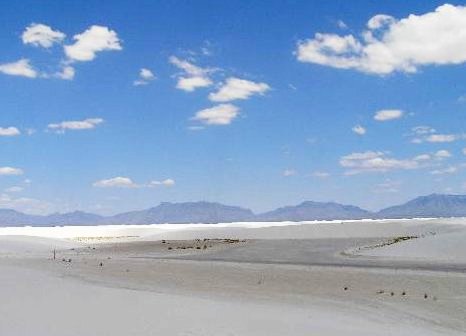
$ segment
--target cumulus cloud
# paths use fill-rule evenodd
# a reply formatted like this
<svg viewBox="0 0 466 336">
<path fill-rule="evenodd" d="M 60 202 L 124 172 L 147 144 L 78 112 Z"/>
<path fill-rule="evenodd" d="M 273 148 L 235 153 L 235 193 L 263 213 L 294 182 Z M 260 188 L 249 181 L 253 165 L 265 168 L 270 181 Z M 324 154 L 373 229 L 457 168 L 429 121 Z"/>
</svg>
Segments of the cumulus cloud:
<svg viewBox="0 0 466 336">
<path fill-rule="evenodd" d="M 18 128 L 14 127 L 10 127 L 4 128 L 0 127 L 0 136 L 16 136 L 21 134 L 20 130 Z"/>
<path fill-rule="evenodd" d="M 284 177 L 288 177 L 293 176 L 297 174 L 296 170 L 292 169 L 287 169 L 283 171 L 282 174 Z"/>
<path fill-rule="evenodd" d="M 84 130 L 93 129 L 98 125 L 104 122 L 105 121 L 101 118 L 91 118 L 80 121 L 65 121 L 58 123 L 53 123 L 48 125 L 48 129 L 54 131 L 58 133 L 63 133 L 67 130 Z"/>
<path fill-rule="evenodd" d="M 70 61 L 89 61 L 93 60 L 98 52 L 116 50 L 114 51 L 122 50 L 121 41 L 115 31 L 103 26 L 93 25 L 81 34 L 77 34 L 72 38 L 76 41 L 75 43 L 64 47 L 65 53 Z"/>
<path fill-rule="evenodd" d="M 186 60 L 183 60 L 175 56 L 171 56 L 168 61 L 182 71 L 181 75 L 177 76 L 178 79 L 176 87 L 179 89 L 189 92 L 191 92 L 199 88 L 207 87 L 213 84 L 212 80 L 209 77 L 209 73 L 213 72 L 213 69 L 206 68 L 202 68 Z"/>
<path fill-rule="evenodd" d="M 0 167 L 0 176 L 17 175 L 21 175 L 24 173 L 22 169 L 18 168 L 10 167 Z"/>
<path fill-rule="evenodd" d="M 43 24 L 39 24 L 33 23 L 26 28 L 22 35 L 22 40 L 24 44 L 30 44 L 34 46 L 39 46 L 45 48 L 50 48 L 53 44 L 57 43 L 61 43 L 66 36 L 65 34 L 57 30 L 54 30 L 50 27 Z"/>
<path fill-rule="evenodd" d="M 402 170 L 415 169 L 420 167 L 419 161 L 411 159 L 405 159 L 403 160 L 387 157 L 386 153 L 378 151 L 365 151 L 367 152 L 354 153 L 341 157 L 340 162 L 341 166 L 347 169 L 344 175 L 351 175 L 368 172 L 385 172 L 393 170 Z"/>
<path fill-rule="evenodd" d="M 434 154 L 435 157 L 439 159 L 442 159 L 451 157 L 453 155 L 447 150 L 440 150 L 435 153 Z"/>
<path fill-rule="evenodd" d="M 15 193 L 20 192 L 24 190 L 24 188 L 19 186 L 11 186 L 13 187 L 6 188 L 4 191 L 8 193 Z"/>
<path fill-rule="evenodd" d="M 175 185 L 175 180 L 171 179 L 164 179 L 166 180 L 158 181 L 154 180 L 154 181 L 149 182 L 148 186 L 151 187 L 163 186 L 170 187 Z"/>
<path fill-rule="evenodd" d="M 133 85 L 136 86 L 146 85 L 150 83 L 149 82 L 154 80 L 157 78 L 156 77 L 150 69 L 145 68 L 141 68 L 140 70 L 138 79 L 133 82 Z"/>
<path fill-rule="evenodd" d="M 259 83 L 251 81 L 238 78 L 231 77 L 226 80 L 217 92 L 209 94 L 209 100 L 216 102 L 226 102 L 234 100 L 242 100 L 247 99 L 256 94 L 262 95 L 270 90 L 270 86 L 265 83 Z"/>
<path fill-rule="evenodd" d="M 75 68 L 69 65 L 65 65 L 61 70 L 61 71 L 56 73 L 55 76 L 56 77 L 65 80 L 71 80 L 73 79 L 75 75 Z"/>
<path fill-rule="evenodd" d="M 0 64 L 0 73 L 4 73 L 5 74 L 15 76 L 21 76 L 31 78 L 36 78 L 38 75 L 37 71 L 32 67 L 29 60 L 27 59 L 21 59 L 15 62 Z"/>
<path fill-rule="evenodd" d="M 374 193 L 398 193 L 401 185 L 401 182 L 388 179 L 387 180 L 383 182 L 376 185 L 375 186 L 373 190 Z"/>
<path fill-rule="evenodd" d="M 364 135 L 366 134 L 366 130 L 363 126 L 359 125 L 357 125 L 352 128 L 352 130 L 353 132 L 359 135 Z"/>
<path fill-rule="evenodd" d="M 412 128 L 412 132 L 409 135 L 413 136 L 411 142 L 417 144 L 425 142 L 436 143 L 447 143 L 456 141 L 462 139 L 466 137 L 464 134 L 442 134 L 438 133 L 434 128 L 427 126 L 419 126 Z"/>
<path fill-rule="evenodd" d="M 119 176 L 113 178 L 100 180 L 93 183 L 93 187 L 104 188 L 144 188 L 146 187 L 151 188 L 159 186 L 170 187 L 175 186 L 175 180 L 170 178 L 159 181 L 157 180 L 153 180 L 146 184 L 138 184 L 134 182 L 131 178 L 127 177 L 123 177 Z"/>
<path fill-rule="evenodd" d="M 300 41 L 295 52 L 297 59 L 302 62 L 313 63 L 343 69 L 352 69 L 367 73 L 382 75 L 398 72 L 415 73 L 421 66 L 436 65 L 459 64 L 466 62 L 466 7 L 446 4 L 438 7 L 434 11 L 419 15 L 412 14 L 405 18 L 399 19 L 383 14 L 376 15 L 367 22 L 367 29 L 361 33 L 362 38 L 358 38 L 352 35 L 344 35 L 316 33 L 314 38 Z"/>
<path fill-rule="evenodd" d="M 0 208 L 11 209 L 22 212 L 32 214 L 39 214 L 43 215 L 44 214 L 49 213 L 53 206 L 49 203 L 41 200 L 30 198 L 25 197 L 15 198 L 12 197 L 7 194 L 0 194 Z"/>
<path fill-rule="evenodd" d="M 379 121 L 387 121 L 401 118 L 402 117 L 404 113 L 402 110 L 394 109 L 389 109 L 385 110 L 380 110 L 376 112 L 374 116 L 374 120 Z"/>
<path fill-rule="evenodd" d="M 219 105 L 209 108 L 198 111 L 192 119 L 208 125 L 227 125 L 231 123 L 239 114 L 239 108 L 231 104 L 219 104 Z"/>
<path fill-rule="evenodd" d="M 121 188 L 133 188 L 137 187 L 137 183 L 136 185 L 130 178 L 126 177 L 122 177 L 118 176 L 120 177 L 115 177 L 113 178 L 100 180 L 93 183 L 94 188 L 95 187 L 104 188 L 110 188 L 114 187 Z"/>
<path fill-rule="evenodd" d="M 453 142 L 457 140 L 458 138 L 458 136 L 457 135 L 449 134 L 433 134 L 426 137 L 425 141 L 433 143 L 438 143 Z"/>
<path fill-rule="evenodd" d="M 453 166 L 450 166 L 443 169 L 440 169 L 434 170 L 430 172 L 432 175 L 438 175 L 453 174 L 457 172 L 458 170 L 458 168 Z"/>
<path fill-rule="evenodd" d="M 330 173 L 322 171 L 316 171 L 311 174 L 313 177 L 320 178 L 326 178 L 330 177 Z"/>
<path fill-rule="evenodd" d="M 417 127 L 413 127 L 412 130 L 413 134 L 420 136 L 420 135 L 424 135 L 429 134 L 436 133 L 436 130 L 433 128 L 429 126 L 415 126 Z"/>
</svg>

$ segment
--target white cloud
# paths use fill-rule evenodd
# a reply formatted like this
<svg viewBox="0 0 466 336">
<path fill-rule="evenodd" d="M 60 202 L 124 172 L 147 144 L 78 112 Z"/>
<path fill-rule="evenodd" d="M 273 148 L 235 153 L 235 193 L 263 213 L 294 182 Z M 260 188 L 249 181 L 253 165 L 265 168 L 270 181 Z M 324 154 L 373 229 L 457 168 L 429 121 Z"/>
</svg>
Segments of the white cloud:
<svg viewBox="0 0 466 336">
<path fill-rule="evenodd" d="M 353 132 L 359 135 L 364 135 L 366 134 L 366 130 L 363 126 L 359 125 L 357 125 L 352 128 L 352 130 Z"/>
<path fill-rule="evenodd" d="M 83 130 L 92 129 L 96 127 L 98 125 L 104 122 L 105 121 L 101 118 L 91 118 L 80 121 L 64 121 L 60 123 L 53 123 L 48 125 L 48 129 L 52 130 L 58 133 L 63 133 L 67 130 Z"/>
<path fill-rule="evenodd" d="M 310 174 L 314 177 L 319 178 L 326 178 L 330 177 L 330 173 L 322 171 L 317 171 Z"/>
<path fill-rule="evenodd" d="M 463 148 L 462 152 L 465 156 L 466 154 L 466 148 Z"/>
<path fill-rule="evenodd" d="M 170 187 L 175 185 L 175 180 L 171 179 L 164 179 L 166 180 L 158 181 L 152 181 L 147 185 L 150 187 L 163 186 Z"/>
<path fill-rule="evenodd" d="M 451 157 L 452 156 L 450 152 L 446 150 L 441 150 L 437 151 L 434 155 L 435 157 L 440 159 L 447 158 Z"/>
<path fill-rule="evenodd" d="M 466 136 L 465 134 L 439 134 L 434 128 L 427 126 L 419 126 L 412 128 L 412 133 L 408 135 L 411 135 L 415 137 L 410 141 L 417 144 L 425 142 L 436 143 L 447 143 L 456 141 L 465 138 Z"/>
<path fill-rule="evenodd" d="M 342 20 L 338 20 L 337 22 L 337 26 L 341 29 L 347 29 L 348 27 L 348 25 Z"/>
<path fill-rule="evenodd" d="M 6 194 L 0 194 L 0 208 L 11 209 L 22 212 L 33 214 L 44 214 L 49 213 L 53 206 L 50 203 L 36 199 L 24 197 L 18 198 L 13 198 Z"/>
<path fill-rule="evenodd" d="M 395 193 L 399 192 L 399 189 L 401 185 L 401 182 L 397 181 L 393 181 L 389 179 L 381 183 L 377 184 L 373 190 L 374 193 Z"/>
<path fill-rule="evenodd" d="M 186 91 L 191 92 L 199 88 L 211 86 L 213 82 L 208 78 L 206 77 L 179 77 L 177 83 L 176 88 Z"/>
<path fill-rule="evenodd" d="M 64 65 L 61 71 L 56 73 L 55 76 L 61 79 L 67 80 L 71 80 L 73 79 L 75 75 L 75 68 L 69 65 Z"/>
<path fill-rule="evenodd" d="M 433 175 L 437 175 L 452 174 L 456 173 L 458 170 L 457 168 L 453 166 L 449 166 L 449 167 L 443 169 L 439 169 L 431 171 L 430 173 Z"/>
<path fill-rule="evenodd" d="M 418 127 L 414 127 L 411 129 L 414 135 L 420 136 L 428 134 L 436 133 L 436 130 L 433 128 L 429 126 L 416 126 Z"/>
<path fill-rule="evenodd" d="M 341 166 L 347 169 L 344 175 L 351 175 L 368 172 L 384 172 L 392 170 L 407 169 L 415 169 L 420 167 L 419 161 L 412 159 L 407 159 L 403 160 L 387 157 L 384 152 L 366 151 L 368 152 L 354 153 L 341 157 L 340 162 Z"/>
<path fill-rule="evenodd" d="M 298 42 L 295 54 L 299 61 L 324 65 L 336 68 L 352 69 L 368 73 L 383 75 L 398 71 L 412 73 L 417 71 L 419 67 L 430 65 L 460 64 L 466 62 L 466 7 L 447 4 L 438 7 L 434 12 L 417 15 L 412 14 L 405 18 L 399 20 L 387 15 L 380 14 L 373 17 L 367 22 L 367 30 L 362 33 L 362 39 L 358 39 L 351 35 L 340 36 L 335 34 L 328 34 L 316 33 L 314 38 Z"/>
<path fill-rule="evenodd" d="M 192 119 L 203 123 L 209 125 L 228 125 L 238 116 L 239 112 L 239 108 L 231 104 L 222 104 L 209 108 L 198 111 Z"/>
<path fill-rule="evenodd" d="M 19 186 L 13 186 L 8 188 L 7 188 L 3 191 L 10 193 L 15 193 L 20 192 L 24 190 L 24 188 Z"/>
<path fill-rule="evenodd" d="M 186 60 L 182 60 L 175 56 L 172 56 L 169 58 L 169 62 L 181 70 L 182 70 L 183 74 L 179 76 L 176 87 L 179 89 L 186 91 L 191 92 L 199 88 L 207 87 L 213 84 L 212 80 L 208 77 L 209 73 L 213 72 L 213 69 L 206 68 L 202 68 Z"/>
<path fill-rule="evenodd" d="M 0 167 L 0 176 L 3 175 L 21 175 L 23 174 L 23 170 L 18 168 L 8 167 Z"/>
<path fill-rule="evenodd" d="M 114 177 L 116 178 L 105 179 L 97 181 L 93 184 L 94 187 L 105 188 L 117 187 L 118 188 L 134 188 L 139 186 L 133 182 L 130 178 L 126 177 Z"/>
<path fill-rule="evenodd" d="M 238 78 L 231 77 L 226 80 L 217 92 L 209 94 L 209 100 L 216 102 L 226 102 L 240 99 L 242 100 L 247 99 L 256 94 L 262 95 L 266 92 L 270 90 L 270 86 L 265 83 L 259 83 L 251 81 Z"/>
<path fill-rule="evenodd" d="M 374 116 L 374 120 L 379 121 L 387 121 L 401 118 L 403 116 L 404 112 L 400 110 L 396 109 L 389 109 L 385 110 L 380 110 L 376 112 Z"/>
<path fill-rule="evenodd" d="M 21 133 L 18 128 L 14 127 L 10 127 L 4 128 L 0 127 L 0 136 L 16 136 L 21 134 Z"/>
<path fill-rule="evenodd" d="M 419 155 L 413 158 L 413 160 L 418 161 L 428 161 L 432 159 L 431 155 L 427 154 L 422 154 L 420 155 Z"/>
<path fill-rule="evenodd" d="M 28 77 L 29 78 L 36 78 L 38 75 L 37 71 L 32 67 L 29 60 L 27 59 L 21 59 L 17 61 L 10 63 L 0 64 L 0 72 L 8 75 Z"/>
<path fill-rule="evenodd" d="M 433 135 L 429 135 L 425 140 L 425 141 L 433 143 L 439 143 L 452 142 L 456 141 L 458 137 L 456 135 L 450 134 L 431 134 Z"/>
<path fill-rule="evenodd" d="M 89 61 L 93 60 L 98 52 L 116 50 L 122 50 L 121 41 L 115 31 L 103 26 L 93 25 L 81 34 L 77 34 L 73 38 L 76 42 L 71 45 L 67 45 L 64 47 L 65 53 L 71 61 Z"/>
<path fill-rule="evenodd" d="M 22 35 L 22 40 L 24 44 L 29 44 L 46 48 L 50 48 L 53 44 L 57 43 L 61 43 L 66 36 L 65 34 L 59 31 L 55 30 L 48 26 L 43 24 L 37 24 L 33 23 L 25 29 Z"/>
<path fill-rule="evenodd" d="M 150 84 L 148 83 L 156 79 L 156 77 L 150 69 L 145 68 L 141 68 L 139 74 L 139 78 L 133 82 L 133 85 L 137 86 Z"/>
<path fill-rule="evenodd" d="M 105 188 L 144 188 L 146 187 L 151 188 L 159 186 L 170 187 L 175 186 L 175 180 L 170 178 L 163 180 L 159 181 L 155 180 L 152 181 L 147 184 L 138 184 L 134 182 L 131 178 L 127 177 L 122 177 L 118 177 L 96 181 L 93 185 L 94 187 Z"/>
<path fill-rule="evenodd" d="M 297 174 L 296 170 L 292 169 L 287 169 L 283 171 L 282 174 L 284 177 L 288 177 L 293 176 Z"/>
</svg>

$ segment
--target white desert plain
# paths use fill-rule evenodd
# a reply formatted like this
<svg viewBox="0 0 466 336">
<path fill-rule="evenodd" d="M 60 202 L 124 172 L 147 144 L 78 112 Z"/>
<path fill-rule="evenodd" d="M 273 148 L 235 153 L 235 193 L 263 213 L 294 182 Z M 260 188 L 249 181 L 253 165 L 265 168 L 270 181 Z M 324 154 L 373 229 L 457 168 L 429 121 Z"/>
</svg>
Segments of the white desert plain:
<svg viewBox="0 0 466 336">
<path fill-rule="evenodd" d="M 162 335 L 229 335 L 466 335 L 466 219 L 414 219 L 408 220 L 256 223 L 114 226 L 16 227 L 0 228 L 0 336 Z"/>
</svg>

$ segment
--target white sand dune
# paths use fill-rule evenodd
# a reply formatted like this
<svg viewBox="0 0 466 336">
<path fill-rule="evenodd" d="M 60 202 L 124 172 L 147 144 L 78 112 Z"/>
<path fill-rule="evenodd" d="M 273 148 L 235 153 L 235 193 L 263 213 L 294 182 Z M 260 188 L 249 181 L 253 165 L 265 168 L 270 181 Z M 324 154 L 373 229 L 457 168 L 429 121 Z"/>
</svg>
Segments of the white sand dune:
<svg viewBox="0 0 466 336">
<path fill-rule="evenodd" d="M 457 294 L 466 292 L 466 276 L 459 268 L 447 273 L 443 266 L 444 262 L 466 263 L 465 256 L 466 223 L 465 219 L 430 219 L 426 220 L 407 220 L 283 223 L 234 223 L 214 225 L 171 225 L 17 228 L 0 228 L 0 336 L 66 336 L 97 335 L 128 336 L 165 335 L 246 335 L 346 335 L 351 336 L 420 335 L 424 336 L 461 335 L 466 334 L 466 297 Z M 380 248 L 366 250 L 358 257 L 342 254 L 346 249 L 409 235 L 417 235 L 425 237 Z M 229 238 L 254 239 L 243 243 L 212 242 L 213 246 L 205 249 L 178 250 L 167 246 L 185 246 L 204 243 L 204 238 Z M 50 258 L 52 249 L 57 249 L 57 261 Z M 427 260 L 428 271 L 418 267 Z M 170 239 L 186 239 L 175 242 Z"/>
<path fill-rule="evenodd" d="M 450 232 L 441 232 L 434 235 L 429 235 L 373 249 L 369 249 L 361 252 L 361 255 L 383 257 L 387 257 L 403 259 L 412 259 L 435 261 L 442 261 L 460 263 L 466 263 L 466 228 Z"/>
<path fill-rule="evenodd" d="M 80 246 L 79 244 L 66 240 L 49 238 L 25 236 L 0 236 L 0 256 L 6 256 L 6 255 L 19 257 L 30 256 L 38 257 L 45 254 L 49 255 L 55 249 L 66 249 Z"/>
</svg>

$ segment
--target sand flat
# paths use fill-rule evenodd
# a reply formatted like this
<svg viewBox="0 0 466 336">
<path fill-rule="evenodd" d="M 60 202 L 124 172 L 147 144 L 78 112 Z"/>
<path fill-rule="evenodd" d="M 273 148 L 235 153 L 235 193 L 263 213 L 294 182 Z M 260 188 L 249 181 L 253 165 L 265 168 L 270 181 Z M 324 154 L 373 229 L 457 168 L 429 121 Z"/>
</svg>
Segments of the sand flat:
<svg viewBox="0 0 466 336">
<path fill-rule="evenodd" d="M 6 335 L 116 335 L 150 335 L 164 333 L 179 335 L 307 335 L 312 334 L 343 335 L 464 335 L 466 331 L 466 266 L 460 259 L 450 263 L 440 259 L 418 260 L 355 253 L 359 247 L 375 245 L 399 235 L 436 231 L 433 239 L 463 231 L 462 223 L 414 222 L 383 222 L 365 234 L 351 230 L 355 223 L 256 227 L 227 227 L 187 228 L 155 233 L 150 229 L 137 239 L 110 243 L 106 240 L 68 241 L 31 237 L 15 238 L 9 254 L 6 243 L 0 257 L 0 287 L 2 299 L 0 306 L 0 335 Z M 42 244 L 36 255 L 24 251 L 34 251 L 24 246 L 37 246 L 36 239 Z M 286 239 L 277 238 L 277 232 L 287 231 Z M 53 261 L 51 250 L 61 245 Z M 344 233 L 332 232 L 347 224 Z M 0 236 L 0 247 L 3 242 L 13 238 Z M 91 237 L 93 229 L 81 232 Z M 201 234 L 212 238 L 199 239 Z M 101 227 L 97 234 L 105 233 Z"/>
</svg>

